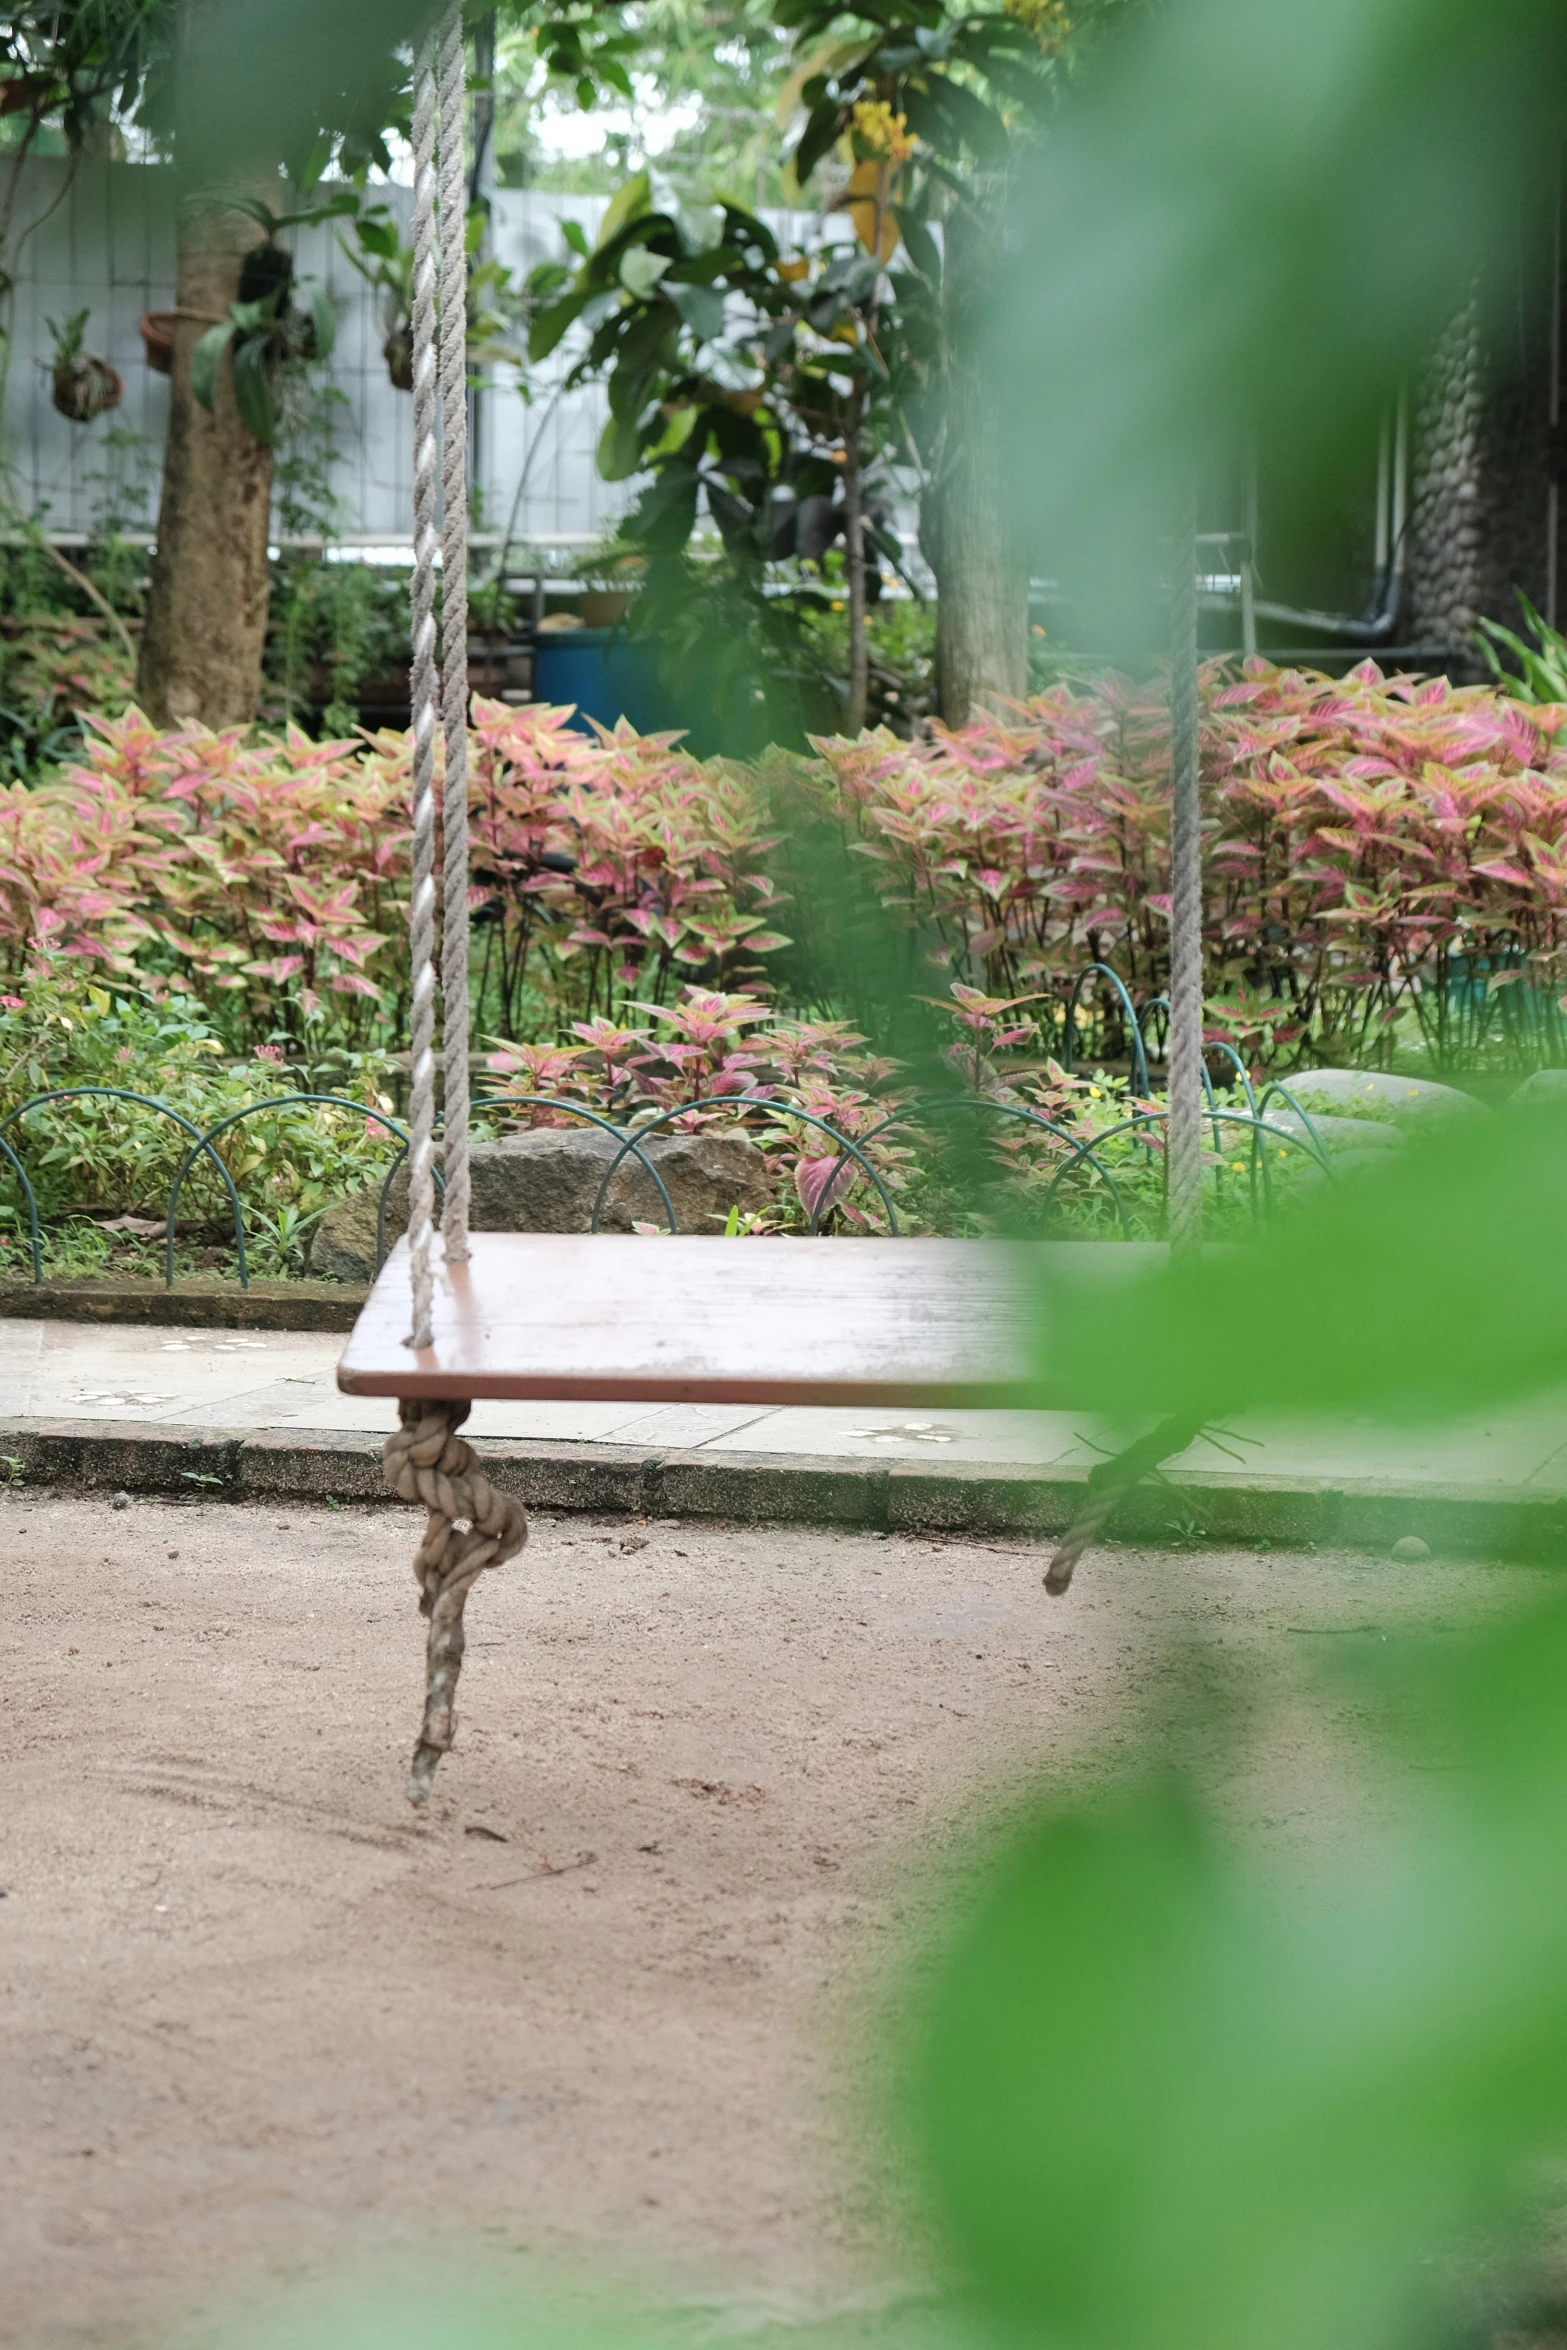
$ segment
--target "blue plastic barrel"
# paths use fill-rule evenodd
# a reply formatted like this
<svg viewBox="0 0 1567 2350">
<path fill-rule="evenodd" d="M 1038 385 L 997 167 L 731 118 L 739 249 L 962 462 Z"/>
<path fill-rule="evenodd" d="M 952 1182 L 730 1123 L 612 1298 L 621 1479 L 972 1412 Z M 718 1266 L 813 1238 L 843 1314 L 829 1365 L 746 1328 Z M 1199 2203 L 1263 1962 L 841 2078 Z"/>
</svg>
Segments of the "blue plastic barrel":
<svg viewBox="0 0 1567 2350">
<path fill-rule="evenodd" d="M 578 730 L 589 733 L 585 720 L 594 719 L 612 727 L 623 715 L 640 734 L 690 727 L 697 713 L 678 709 L 659 677 L 657 648 L 612 629 L 581 629 L 540 634 L 534 648 L 534 696 L 540 703 L 576 706 Z"/>
</svg>

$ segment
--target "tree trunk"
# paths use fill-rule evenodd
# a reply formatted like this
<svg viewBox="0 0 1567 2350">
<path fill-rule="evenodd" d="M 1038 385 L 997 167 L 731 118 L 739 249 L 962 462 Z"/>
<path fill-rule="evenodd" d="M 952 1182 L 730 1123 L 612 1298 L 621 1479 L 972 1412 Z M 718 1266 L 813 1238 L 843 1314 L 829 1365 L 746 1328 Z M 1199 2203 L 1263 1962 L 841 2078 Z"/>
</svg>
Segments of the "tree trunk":
<svg viewBox="0 0 1567 2350">
<path fill-rule="evenodd" d="M 137 680 L 138 700 L 148 716 L 160 726 L 196 721 L 215 728 L 247 724 L 256 716 L 269 596 L 268 555 L 274 452 L 254 439 L 239 419 L 226 358 L 220 370 L 213 415 L 196 403 L 189 370 L 194 347 L 209 325 L 225 319 L 238 294 L 244 255 L 264 235 L 259 226 L 234 208 L 192 198 L 180 208 L 171 394 L 157 534 Z M 264 189 L 277 201 L 275 178 Z"/>
<path fill-rule="evenodd" d="M 945 419 L 939 474 L 924 536 L 937 581 L 936 680 L 940 715 L 950 727 L 1025 698 L 1028 679 L 1028 568 L 1011 526 L 1011 501 L 1002 481 L 993 391 L 984 366 L 985 300 L 993 272 L 989 228 L 969 206 L 955 206 L 946 221 L 943 275 L 943 376 Z"/>
</svg>

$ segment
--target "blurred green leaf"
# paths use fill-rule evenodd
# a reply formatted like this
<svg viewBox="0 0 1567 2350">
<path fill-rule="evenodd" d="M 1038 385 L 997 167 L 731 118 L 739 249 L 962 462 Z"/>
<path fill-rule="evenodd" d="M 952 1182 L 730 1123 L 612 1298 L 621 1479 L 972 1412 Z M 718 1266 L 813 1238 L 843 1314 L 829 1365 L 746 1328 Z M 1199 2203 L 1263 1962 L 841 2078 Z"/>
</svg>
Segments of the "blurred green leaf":
<svg viewBox="0 0 1567 2350">
<path fill-rule="evenodd" d="M 595 242 L 595 250 L 603 252 L 623 230 L 651 209 L 651 186 L 649 176 L 644 170 L 627 179 L 608 204 L 601 220 Z"/>
<path fill-rule="evenodd" d="M 597 450 L 597 469 L 605 481 L 622 481 L 635 473 L 642 461 L 641 440 L 635 421 L 612 413 L 602 431 Z"/>
<path fill-rule="evenodd" d="M 1548 219 L 1567 94 L 1567 13 L 1553 0 L 1178 0 L 1131 12 L 1028 166 L 1014 228 L 1010 298 L 995 324 L 994 364 L 1008 385 L 1020 497 L 1031 501 L 1039 543 L 1109 613 L 1147 588 L 1150 536 L 1165 528 L 1177 486 L 1258 430 L 1305 481 L 1331 479 L 1353 438 L 1490 270 L 1515 286 L 1520 230 L 1532 213 Z"/>
<path fill-rule="evenodd" d="M 335 346 L 337 325 L 336 309 L 325 286 L 313 286 L 308 296 L 315 346 L 312 356 L 315 360 L 324 362 L 329 359 Z"/>
<path fill-rule="evenodd" d="M 268 347 L 263 337 L 241 337 L 233 346 L 232 375 L 236 403 L 242 422 L 255 439 L 266 446 L 272 446 L 276 428 Z"/>
<path fill-rule="evenodd" d="M 1560 1240 L 1567 1209 L 1567 1107 L 1549 1102 L 1533 1109 L 1455 1117 L 1382 1171 L 1327 1189 L 1262 1243 L 1116 1285 L 1057 1275 L 1045 1296 L 1040 1374 L 1052 1392 L 1075 1397 L 1075 1407 L 1220 1415 L 1237 1407 L 1336 1410 L 1372 1405 L 1388 1416 L 1440 1418 L 1567 1383 L 1567 1261 Z"/>
<path fill-rule="evenodd" d="M 223 354 L 236 330 L 235 322 L 231 319 L 208 329 L 199 339 L 193 350 L 190 368 L 191 389 L 198 403 L 210 413 L 214 408 L 218 372 Z"/>
<path fill-rule="evenodd" d="M 1514 2222 L 1539 2181 L 1531 2166 L 1567 2141 L 1567 1601 L 1425 1657 L 1378 1667 L 1405 1760 L 1446 1766 L 1413 1772 L 1397 1832 L 1338 1846 L 1309 1883 L 1279 1882 L 1265 1859 L 1223 1835 L 1192 1787 L 1173 1774 L 1041 1816 L 1004 1857 L 954 1938 L 935 1982 L 917 2077 L 918 2125 L 940 2212 L 976 2296 L 1016 2334 L 1080 2350 L 1387 2350 L 1451 2337 L 1457 2247 Z"/>
</svg>

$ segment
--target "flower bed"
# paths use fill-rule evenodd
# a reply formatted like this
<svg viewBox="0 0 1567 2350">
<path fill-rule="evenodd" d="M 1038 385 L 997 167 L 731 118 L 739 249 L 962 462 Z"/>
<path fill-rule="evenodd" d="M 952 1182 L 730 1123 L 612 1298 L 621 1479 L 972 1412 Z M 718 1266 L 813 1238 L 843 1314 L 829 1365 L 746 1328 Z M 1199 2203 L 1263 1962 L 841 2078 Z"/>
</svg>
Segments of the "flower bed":
<svg viewBox="0 0 1567 2350">
<path fill-rule="evenodd" d="M 1443 1060 L 1511 1046 L 1522 1060 L 1560 1056 L 1567 890 L 1567 705 L 1522 707 L 1487 688 L 1382 676 L 1372 662 L 1340 681 L 1253 664 L 1239 681 L 1220 663 L 1204 674 L 1202 743 L 1207 989 L 1211 1030 L 1274 1063 L 1375 1060 L 1396 1028 Z M 795 766 L 795 779 L 880 868 L 884 901 L 932 927 L 956 972 L 999 997 L 1061 983 L 1092 959 L 1113 963 L 1137 997 L 1160 993 L 1168 975 L 1168 732 L 1162 693 L 1109 679 L 1040 696 L 1013 724 L 985 721 L 911 745 L 884 736 L 818 745 L 819 761 Z"/>
<path fill-rule="evenodd" d="M 616 1117 L 734 1118 L 699 1101 L 762 1094 L 742 1115 L 769 1159 L 777 1202 L 753 1227 L 787 1230 L 815 1215 L 875 1229 L 886 1203 L 807 1122 L 816 1117 L 862 1145 L 914 1229 L 1000 1215 L 995 1170 L 1034 1195 L 1060 1175 L 1079 1230 L 1127 1229 L 1127 1211 L 1102 1178 L 1117 1163 L 1137 1229 L 1158 1219 L 1158 1135 L 1146 1126 L 1084 1162 L 1072 1152 L 1125 1119 L 1136 1077 L 1131 1027 L 1113 994 L 1095 1006 L 1075 985 L 1087 962 L 1109 962 L 1143 1003 L 1159 995 L 1167 967 L 1167 732 L 1160 694 L 1112 679 L 1054 689 L 1015 715 L 911 743 L 879 733 L 752 769 L 689 758 L 673 738 L 570 731 L 566 712 L 475 701 L 473 745 L 474 1010 L 496 1090 L 563 1095 Z M 91 724 L 91 752 L 41 787 L 0 797 L 0 1116 L 46 1085 L 114 1081 L 184 1106 L 200 1124 L 288 1085 L 344 1094 L 383 1113 L 397 1101 L 406 1012 L 407 737 L 390 733 L 339 742 L 154 731 L 137 713 Z M 1256 1066 L 1384 1059 L 1394 1044 L 1432 1057 L 1558 1058 L 1567 858 L 1567 710 L 1361 670 L 1339 682 L 1253 666 L 1205 676 L 1203 743 L 1210 1029 Z M 296 1261 L 318 1210 L 386 1155 L 360 1116 L 328 1109 L 242 1125 L 222 1147 L 246 1182 L 277 1267 Z M 131 1141 L 124 1109 L 77 1105 L 33 1113 L 27 1130 L 48 1216 L 153 1212 L 172 1139 Z M 801 857 L 813 837 L 868 878 L 877 951 L 909 972 L 906 995 L 933 998 L 922 1067 L 894 1067 L 830 1001 L 836 900 Z M 983 1153 L 937 1143 L 964 1121 L 906 1115 L 946 1063 L 949 1084 L 990 1102 Z M 196 1179 L 192 1220 L 215 1211 L 212 1169 Z M 508 1104 L 491 1123 L 553 1115 Z"/>
</svg>

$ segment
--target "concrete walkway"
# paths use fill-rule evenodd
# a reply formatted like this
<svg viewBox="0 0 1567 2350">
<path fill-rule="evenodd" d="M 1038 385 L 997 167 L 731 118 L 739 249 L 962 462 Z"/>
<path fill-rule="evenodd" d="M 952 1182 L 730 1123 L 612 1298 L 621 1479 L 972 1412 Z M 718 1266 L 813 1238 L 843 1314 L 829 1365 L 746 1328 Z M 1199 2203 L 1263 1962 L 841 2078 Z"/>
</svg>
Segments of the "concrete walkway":
<svg viewBox="0 0 1567 2350">
<path fill-rule="evenodd" d="M 570 1507 L 665 1509 L 701 1516 L 825 1518 L 841 1522 L 1052 1526 L 1069 1518 L 1089 1468 L 1126 1435 L 1092 1414 L 958 1410 L 939 1417 L 882 1410 L 480 1402 L 469 1425 L 487 1452 L 519 1464 L 532 1497 Z M 151 1490 L 199 1486 L 368 1497 L 377 1492 L 379 1442 L 393 1421 L 391 1404 L 339 1394 L 333 1376 L 343 1341 L 335 1334 L 100 1325 L 48 1320 L 0 1320 L 0 1449 L 19 1475 Z M 1567 1394 L 1452 1426 L 1408 1430 L 1347 1417 L 1316 1422 L 1243 1420 L 1201 1438 L 1131 1510 L 1142 1533 L 1165 1527 L 1292 1539 L 1382 1539 L 1390 1528 L 1459 1543 L 1533 1547 L 1567 1521 Z"/>
</svg>

